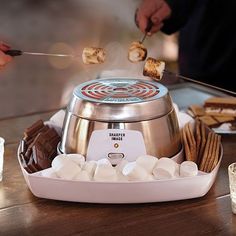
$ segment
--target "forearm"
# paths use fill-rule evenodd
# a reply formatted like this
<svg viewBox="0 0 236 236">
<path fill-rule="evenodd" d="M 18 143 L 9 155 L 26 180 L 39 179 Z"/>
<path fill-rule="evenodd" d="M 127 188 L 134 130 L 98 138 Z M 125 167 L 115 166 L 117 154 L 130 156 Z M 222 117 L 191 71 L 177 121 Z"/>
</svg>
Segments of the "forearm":
<svg viewBox="0 0 236 236">
<path fill-rule="evenodd" d="M 172 11 L 171 16 L 167 19 L 163 21 L 164 24 L 161 30 L 163 32 L 167 34 L 171 34 L 181 29 L 187 22 L 193 11 L 196 4 L 197 0 L 166 0 Z"/>
</svg>

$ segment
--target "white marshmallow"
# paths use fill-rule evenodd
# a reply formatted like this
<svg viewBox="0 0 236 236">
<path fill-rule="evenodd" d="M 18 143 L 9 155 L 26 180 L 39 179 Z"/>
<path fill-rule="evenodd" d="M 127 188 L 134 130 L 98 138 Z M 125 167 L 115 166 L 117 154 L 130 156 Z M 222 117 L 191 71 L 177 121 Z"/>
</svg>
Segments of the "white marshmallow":
<svg viewBox="0 0 236 236">
<path fill-rule="evenodd" d="M 91 179 L 93 178 L 97 165 L 96 161 L 88 161 L 90 162 L 85 162 L 84 167 L 83 165 L 83 170 L 87 172 Z"/>
<path fill-rule="evenodd" d="M 167 179 L 174 178 L 175 176 L 176 166 L 176 162 L 172 160 L 169 158 L 163 157 L 158 160 L 156 165 L 153 170 L 153 174 L 155 179 Z"/>
<path fill-rule="evenodd" d="M 136 163 L 144 168 L 147 172 L 151 174 L 158 160 L 156 157 L 149 155 L 145 155 L 138 157 L 136 161 Z"/>
<path fill-rule="evenodd" d="M 135 162 L 129 162 L 128 165 L 127 163 L 123 169 L 122 173 L 123 175 L 128 177 L 128 180 L 132 181 L 133 179 L 134 181 L 141 180 L 146 180 L 148 178 L 148 174 L 146 170 Z"/>
<path fill-rule="evenodd" d="M 91 179 L 88 173 L 89 172 L 87 172 L 84 170 L 80 171 L 73 179 L 73 180 L 84 181 L 90 181 Z"/>
<path fill-rule="evenodd" d="M 85 163 L 85 157 L 83 155 L 79 154 L 68 154 L 66 155 L 67 157 L 68 158 L 74 162 L 82 168 Z"/>
<path fill-rule="evenodd" d="M 122 172 L 118 171 L 117 172 L 117 181 L 123 181 L 121 182 L 128 181 L 128 177 L 123 175 Z"/>
<path fill-rule="evenodd" d="M 59 168 L 64 165 L 68 162 L 68 159 L 66 154 L 61 154 L 57 156 L 53 159 L 53 160 L 51 165 L 54 171 L 55 171 Z"/>
<path fill-rule="evenodd" d="M 41 176 L 49 178 L 58 178 L 58 177 L 55 172 L 52 168 L 47 168 L 49 169 L 45 169 L 40 172 L 41 174 Z"/>
<path fill-rule="evenodd" d="M 124 167 L 128 162 L 127 160 L 123 159 L 115 166 L 115 168 L 117 171 L 118 172 L 122 172 L 122 171 Z"/>
<path fill-rule="evenodd" d="M 58 155 L 57 158 L 56 156 L 52 162 L 52 168 L 55 172 L 58 177 L 68 180 L 72 180 L 81 170 L 81 169 L 74 161 L 70 160 L 67 156 L 62 154 L 63 155 Z"/>
<path fill-rule="evenodd" d="M 198 168 L 197 164 L 191 161 L 183 161 L 185 162 L 181 163 L 180 168 L 180 176 L 183 177 L 187 177 L 196 176 L 198 173 Z"/>
<path fill-rule="evenodd" d="M 175 168 L 175 172 L 174 176 L 177 178 L 180 177 L 180 164 L 176 163 Z"/>
<path fill-rule="evenodd" d="M 101 159 L 97 161 L 97 165 L 108 165 L 112 167 L 112 165 L 110 161 L 106 158 L 102 158 L 104 159 Z"/>
<path fill-rule="evenodd" d="M 94 180 L 97 181 L 115 181 L 117 180 L 117 176 L 115 168 L 112 167 L 111 164 L 110 165 L 104 161 L 104 163 L 97 163 L 97 166 L 94 175 Z M 109 161 L 107 162 L 111 163 Z"/>
<path fill-rule="evenodd" d="M 147 178 L 147 181 L 154 181 L 155 179 L 153 175 L 149 174 Z"/>
</svg>

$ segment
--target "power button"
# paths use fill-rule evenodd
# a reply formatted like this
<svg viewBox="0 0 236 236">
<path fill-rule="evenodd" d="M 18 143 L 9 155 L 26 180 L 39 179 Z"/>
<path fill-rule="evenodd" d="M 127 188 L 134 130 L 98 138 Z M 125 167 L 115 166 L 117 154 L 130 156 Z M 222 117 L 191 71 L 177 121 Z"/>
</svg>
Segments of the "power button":
<svg viewBox="0 0 236 236">
<path fill-rule="evenodd" d="M 124 154 L 122 153 L 109 153 L 108 156 L 109 158 L 115 160 L 116 159 L 120 159 L 124 158 Z"/>
</svg>

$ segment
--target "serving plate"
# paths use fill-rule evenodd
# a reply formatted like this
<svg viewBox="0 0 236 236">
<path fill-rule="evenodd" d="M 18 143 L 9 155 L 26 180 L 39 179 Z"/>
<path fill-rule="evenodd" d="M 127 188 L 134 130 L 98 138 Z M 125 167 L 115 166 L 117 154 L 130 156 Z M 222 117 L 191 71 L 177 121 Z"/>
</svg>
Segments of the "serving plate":
<svg viewBox="0 0 236 236">
<path fill-rule="evenodd" d="M 18 160 L 24 177 L 27 184 L 33 195 L 43 198 L 58 200 L 78 202 L 97 203 L 139 203 L 158 202 L 180 200 L 195 198 L 203 196 L 210 190 L 215 180 L 223 155 L 223 148 L 221 145 L 220 154 L 220 158 L 218 164 L 211 173 L 206 173 L 199 171 L 197 176 L 171 179 L 165 180 L 140 181 L 124 182 L 106 182 L 84 181 L 79 181 L 65 180 L 57 178 L 50 178 L 41 176 L 41 171 L 31 174 L 29 174 L 23 167 L 20 158 L 21 143 L 18 149 Z M 189 121 L 190 118 L 185 115 L 181 115 L 177 117 L 181 120 L 180 126 Z M 183 153 L 183 149 L 173 159 L 179 163 L 182 161 Z"/>
</svg>

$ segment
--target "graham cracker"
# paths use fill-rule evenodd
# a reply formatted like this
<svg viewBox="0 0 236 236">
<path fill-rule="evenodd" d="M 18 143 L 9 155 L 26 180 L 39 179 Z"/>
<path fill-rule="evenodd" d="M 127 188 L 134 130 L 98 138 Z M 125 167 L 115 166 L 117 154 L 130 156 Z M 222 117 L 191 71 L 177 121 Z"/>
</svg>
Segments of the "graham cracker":
<svg viewBox="0 0 236 236">
<path fill-rule="evenodd" d="M 207 136 L 206 135 L 206 128 L 203 122 L 200 121 L 200 128 L 201 138 L 200 149 L 198 153 L 198 159 L 197 164 L 200 166 L 201 161 L 203 156 L 206 143 Z"/>
<path fill-rule="evenodd" d="M 184 143 L 185 157 L 187 161 L 191 161 L 192 159 L 189 145 L 186 135 L 186 125 L 185 125 L 182 131 L 183 143 Z"/>
<path fill-rule="evenodd" d="M 198 118 L 205 124 L 210 127 L 214 126 L 219 124 L 219 122 L 212 117 L 210 116 L 203 116 Z"/>
<path fill-rule="evenodd" d="M 210 144 L 207 158 L 203 169 L 205 172 L 209 172 L 209 168 L 212 164 L 214 161 L 216 156 L 215 155 L 216 148 L 217 136 L 215 133 L 212 133 L 212 138 Z"/>
<path fill-rule="evenodd" d="M 207 159 L 210 145 L 212 138 L 212 134 L 214 133 L 210 132 L 207 137 L 207 140 L 203 155 L 200 165 L 200 168 L 198 168 L 202 171 L 204 171 L 205 164 Z"/>
<path fill-rule="evenodd" d="M 194 104 L 189 107 L 189 108 L 192 112 L 194 115 L 195 116 L 204 116 L 205 115 L 205 111 L 203 107 L 199 105 Z"/>
</svg>

